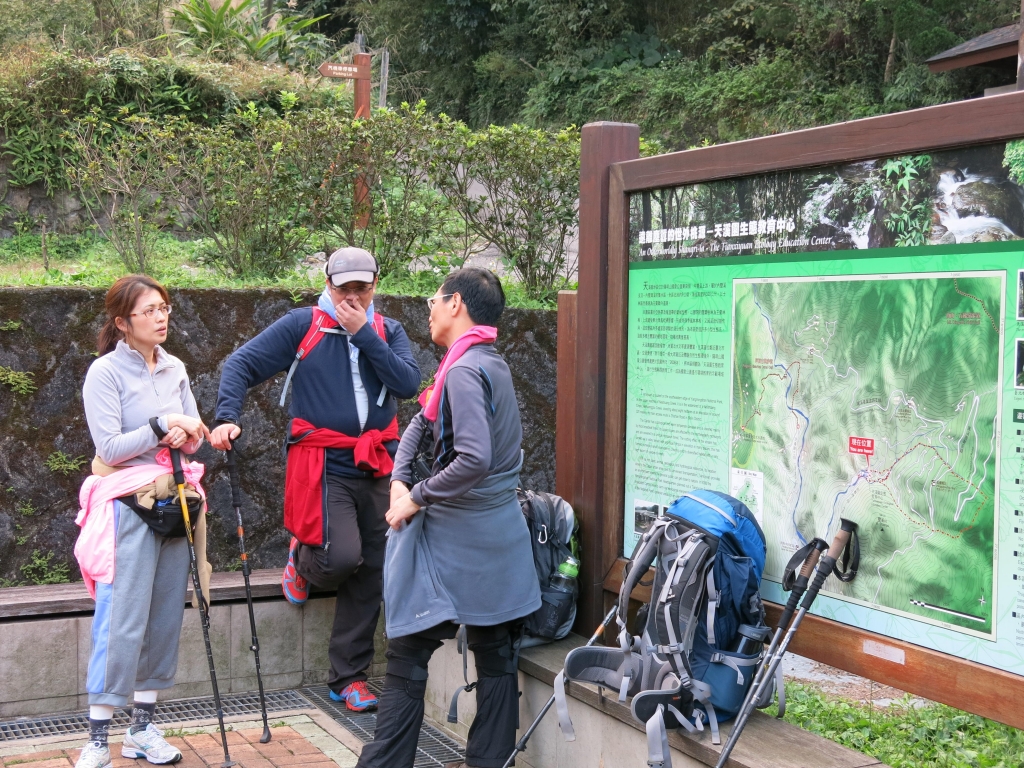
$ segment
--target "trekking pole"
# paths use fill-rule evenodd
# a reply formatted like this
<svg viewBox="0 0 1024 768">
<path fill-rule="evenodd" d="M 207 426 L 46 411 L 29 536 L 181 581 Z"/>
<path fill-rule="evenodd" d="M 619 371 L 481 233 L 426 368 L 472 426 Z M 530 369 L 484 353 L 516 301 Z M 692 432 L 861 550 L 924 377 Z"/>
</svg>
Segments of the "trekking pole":
<svg viewBox="0 0 1024 768">
<path fill-rule="evenodd" d="M 185 494 L 185 481 L 179 449 L 171 448 L 170 453 L 173 470 L 173 474 L 184 519 L 193 585 L 198 604 L 213 692 L 225 758 L 220 768 L 229 768 L 237 764 L 230 757 L 227 743 L 223 712 L 216 675 L 210 638 L 208 604 L 202 592 L 194 543 L 192 527 Z"/>
<path fill-rule="evenodd" d="M 841 526 L 828 550 L 827 554 L 821 557 L 817 565 L 813 580 L 807 590 L 797 613 L 777 651 L 770 660 L 767 668 L 753 696 L 753 701 L 759 700 L 782 660 L 794 635 L 819 592 L 825 580 L 836 568 L 837 561 L 845 552 L 844 565 L 851 551 L 848 547 L 853 541 L 853 566 L 848 573 L 842 574 L 836 570 L 837 575 L 844 581 L 850 581 L 856 574 L 859 558 L 859 547 L 856 537 L 857 524 L 841 517 Z M 729 738 L 720 755 L 716 768 L 723 768 L 742 731 L 750 715 L 750 708 L 742 722 L 738 719 Z"/>
<path fill-rule="evenodd" d="M 502 768 L 510 768 L 518 754 L 525 751 L 527 743 L 547 713 L 555 703 L 556 697 L 552 695 L 536 718 L 515 746 L 514 750 Z M 617 604 L 606 615 L 600 625 L 588 641 L 584 647 L 593 646 L 601 636 L 616 614 Z"/>
<path fill-rule="evenodd" d="M 267 711 L 259 652 L 259 645 L 250 584 L 250 566 L 247 556 L 244 529 L 241 511 L 241 492 L 238 471 L 234 449 L 229 445 L 226 458 L 229 471 L 233 505 L 236 517 L 239 549 L 246 594 L 251 633 L 251 642 L 250 649 L 254 654 L 257 679 L 264 729 L 259 743 L 268 743 L 271 739 L 271 732 L 269 728 Z"/>
<path fill-rule="evenodd" d="M 794 582 L 791 586 L 789 599 L 782 612 L 770 644 L 758 669 L 736 718 L 736 723 L 721 753 L 727 758 L 752 711 L 756 708 L 758 700 L 755 696 L 785 632 L 801 598 L 805 592 L 811 575 L 823 551 L 827 550 L 828 544 L 820 538 L 815 538 L 803 549 L 798 552 L 794 559 L 803 555 L 802 566 Z M 783 587 L 785 590 L 787 580 L 784 575 Z M 787 570 L 794 566 L 792 559 Z"/>
</svg>

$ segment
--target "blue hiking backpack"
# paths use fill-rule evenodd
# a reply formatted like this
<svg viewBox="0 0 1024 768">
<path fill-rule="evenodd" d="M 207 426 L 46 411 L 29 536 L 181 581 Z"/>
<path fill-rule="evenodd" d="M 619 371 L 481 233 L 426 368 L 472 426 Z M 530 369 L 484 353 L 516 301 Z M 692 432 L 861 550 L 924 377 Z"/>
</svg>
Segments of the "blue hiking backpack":
<svg viewBox="0 0 1024 768">
<path fill-rule="evenodd" d="M 626 567 L 617 605 L 618 648 L 593 646 L 574 649 L 566 658 L 564 679 L 592 683 L 618 691 L 620 702 L 632 696 L 631 711 L 635 719 L 647 726 L 650 766 L 672 768 L 666 729 L 683 728 L 694 733 L 708 724 L 714 744 L 720 743 L 718 724 L 737 715 L 762 657 L 764 643 L 770 636 L 759 591 L 766 554 L 765 536 L 748 508 L 735 498 L 715 491 L 694 490 L 675 500 L 665 515 L 654 520 L 637 545 Z M 654 564 L 655 570 L 651 601 L 639 611 L 635 636 L 627 628 L 626 619 L 630 593 Z M 556 703 L 567 738 L 572 730 L 564 700 L 564 681 L 556 679 Z M 764 707 L 771 701 L 772 689 L 757 704 Z"/>
</svg>

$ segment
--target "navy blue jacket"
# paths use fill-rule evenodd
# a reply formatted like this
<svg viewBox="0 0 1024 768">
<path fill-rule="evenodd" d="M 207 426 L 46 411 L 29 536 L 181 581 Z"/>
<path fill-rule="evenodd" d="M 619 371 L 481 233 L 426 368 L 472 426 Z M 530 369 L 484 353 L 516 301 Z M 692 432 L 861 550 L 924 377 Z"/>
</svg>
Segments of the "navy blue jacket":
<svg viewBox="0 0 1024 768">
<path fill-rule="evenodd" d="M 397 398 L 411 398 L 417 395 L 421 381 L 421 374 L 412 352 L 407 335 L 398 321 L 384 317 L 386 344 L 368 321 L 353 337 L 327 333 L 298 365 L 291 384 L 290 417 L 299 417 L 315 425 L 355 437 L 361 433 L 353 389 L 348 345 L 351 341 L 359 350 L 359 369 L 369 402 L 365 430 L 385 429 L 397 414 Z M 216 412 L 217 421 L 238 423 L 247 390 L 288 369 L 312 321 L 313 309 L 309 307 L 292 310 L 234 352 L 225 363 L 220 382 Z M 372 477 L 373 473 L 355 468 L 352 449 L 326 449 L 326 471 L 330 474 L 357 478 Z M 381 407 L 376 406 L 381 390 L 386 384 L 389 394 Z M 398 440 L 385 444 L 389 453 L 394 458 Z"/>
</svg>

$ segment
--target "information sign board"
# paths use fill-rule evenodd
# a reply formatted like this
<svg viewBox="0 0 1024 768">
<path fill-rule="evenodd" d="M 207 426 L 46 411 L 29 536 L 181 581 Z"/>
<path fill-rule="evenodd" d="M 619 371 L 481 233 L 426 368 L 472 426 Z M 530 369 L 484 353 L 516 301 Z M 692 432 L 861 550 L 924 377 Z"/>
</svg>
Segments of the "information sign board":
<svg viewBox="0 0 1024 768">
<path fill-rule="evenodd" d="M 680 186 L 629 195 L 624 556 L 628 556 L 642 531 L 683 492 L 692 488 L 726 489 L 749 505 L 768 537 L 765 599 L 784 603 L 779 581 L 790 554 L 811 537 L 832 538 L 842 516 L 860 525 L 862 558 L 859 576 L 849 585 L 830 579 L 812 612 L 840 622 L 1017 674 L 1024 674 L 1024 246 L 1024 167 L 1017 167 L 1021 144 L 1014 142 Z"/>
</svg>

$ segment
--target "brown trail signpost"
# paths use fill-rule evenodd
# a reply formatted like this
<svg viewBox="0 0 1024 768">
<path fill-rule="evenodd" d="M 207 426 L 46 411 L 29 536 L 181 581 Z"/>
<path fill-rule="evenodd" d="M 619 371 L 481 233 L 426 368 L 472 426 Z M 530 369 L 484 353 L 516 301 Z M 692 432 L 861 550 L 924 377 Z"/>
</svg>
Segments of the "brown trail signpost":
<svg viewBox="0 0 1024 768">
<path fill-rule="evenodd" d="M 355 119 L 368 118 L 370 115 L 371 81 L 371 54 L 362 52 L 354 55 L 352 64 L 345 63 L 325 62 L 317 69 L 323 77 L 338 79 L 350 79 L 355 81 L 354 90 Z M 357 223 L 359 227 L 365 229 L 368 224 L 369 216 L 368 205 L 369 190 L 364 178 L 360 176 L 355 182 L 354 200 L 356 209 L 360 212 Z"/>
</svg>

